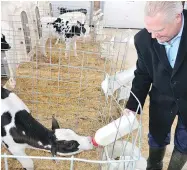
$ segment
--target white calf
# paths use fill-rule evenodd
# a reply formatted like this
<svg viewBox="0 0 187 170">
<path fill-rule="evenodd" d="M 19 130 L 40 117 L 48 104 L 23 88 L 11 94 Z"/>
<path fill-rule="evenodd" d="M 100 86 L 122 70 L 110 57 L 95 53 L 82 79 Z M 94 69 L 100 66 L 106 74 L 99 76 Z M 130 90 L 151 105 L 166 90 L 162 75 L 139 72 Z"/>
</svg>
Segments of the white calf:
<svg viewBox="0 0 187 170">
<path fill-rule="evenodd" d="M 111 96 L 109 95 L 113 95 L 113 94 L 116 90 L 120 88 L 124 85 L 126 85 L 133 80 L 134 76 L 134 72 L 136 68 L 136 66 L 133 66 L 132 68 L 122 71 L 116 73 L 115 75 L 111 76 L 110 76 L 107 74 L 104 81 L 101 84 L 101 86 L 106 97 Z"/>
<path fill-rule="evenodd" d="M 11 35 L 11 28 L 7 23 L 2 21 L 1 26 L 3 28 L 1 36 L 1 60 L 2 64 L 4 64 L 6 71 L 7 76 L 10 77 L 8 81 L 6 82 L 5 87 L 6 87 L 11 90 L 15 88 L 16 84 L 16 80 L 14 78 L 15 70 L 14 70 L 16 66 L 14 65 L 17 65 L 13 58 L 7 53 L 7 51 L 12 50 L 12 53 L 14 49 L 11 49 L 13 44 L 13 35 Z"/>
</svg>

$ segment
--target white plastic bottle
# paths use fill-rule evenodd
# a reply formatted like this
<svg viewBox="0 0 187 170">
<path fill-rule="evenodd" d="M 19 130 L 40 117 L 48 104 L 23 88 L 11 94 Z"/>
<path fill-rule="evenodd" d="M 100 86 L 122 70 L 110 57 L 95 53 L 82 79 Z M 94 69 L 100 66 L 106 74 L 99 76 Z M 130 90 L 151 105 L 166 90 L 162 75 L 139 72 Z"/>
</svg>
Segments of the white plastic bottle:
<svg viewBox="0 0 187 170">
<path fill-rule="evenodd" d="M 139 123 L 138 122 L 133 112 L 129 112 L 128 114 L 125 114 L 121 117 L 105 126 L 101 128 L 96 131 L 95 136 L 92 140 L 93 145 L 96 146 L 100 145 L 101 146 L 105 146 L 109 144 L 115 142 L 113 141 L 117 140 L 125 135 L 138 128 Z"/>
</svg>

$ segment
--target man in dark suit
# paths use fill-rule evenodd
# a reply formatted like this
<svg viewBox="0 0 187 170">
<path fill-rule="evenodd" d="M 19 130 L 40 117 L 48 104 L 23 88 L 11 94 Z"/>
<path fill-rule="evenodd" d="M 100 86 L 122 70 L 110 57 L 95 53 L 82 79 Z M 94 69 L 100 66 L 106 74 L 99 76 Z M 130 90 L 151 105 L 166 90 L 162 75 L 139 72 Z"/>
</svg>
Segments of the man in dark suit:
<svg viewBox="0 0 187 170">
<path fill-rule="evenodd" d="M 149 116 L 149 132 L 148 136 L 149 150 L 149 156 L 147 162 L 147 170 L 161 170 L 163 167 L 163 160 L 165 153 L 166 147 L 170 142 L 170 133 L 172 124 L 177 114 L 178 117 L 178 121 L 175 133 L 174 148 L 169 165 L 168 170 L 181 170 L 187 160 L 187 11 L 183 9 L 182 3 L 179 0 L 178 2 L 170 1 L 165 2 L 163 1 L 151 1 L 146 3 L 145 10 L 145 28 L 135 35 L 134 41 L 138 56 L 137 64 L 137 68 L 134 73 L 135 77 L 132 84 L 132 91 L 139 100 L 143 107 L 148 92 L 150 97 Z M 137 111 L 136 110 L 138 104 L 132 94 L 126 105 L 127 110 Z"/>
</svg>

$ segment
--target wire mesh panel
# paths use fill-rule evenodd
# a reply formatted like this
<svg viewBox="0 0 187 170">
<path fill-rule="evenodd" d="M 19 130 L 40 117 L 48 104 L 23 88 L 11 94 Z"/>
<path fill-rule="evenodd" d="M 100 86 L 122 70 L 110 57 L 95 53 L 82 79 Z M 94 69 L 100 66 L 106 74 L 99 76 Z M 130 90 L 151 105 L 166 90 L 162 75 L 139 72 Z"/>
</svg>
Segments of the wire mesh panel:
<svg viewBox="0 0 187 170">
<path fill-rule="evenodd" d="M 42 29 L 42 37 L 35 42 L 34 46 L 29 45 L 31 41 L 25 43 L 29 50 L 31 50 L 33 55 L 30 55 L 28 60 L 16 62 L 17 66 L 15 70 L 15 75 L 16 85 L 13 90 L 23 101 L 31 111 L 33 117 L 43 124 L 47 128 L 51 129 L 51 120 L 53 115 L 58 121 L 62 128 L 69 128 L 82 135 L 94 136 L 97 130 L 123 115 L 126 101 L 119 103 L 116 90 L 112 95 L 106 95 L 101 87 L 101 83 L 105 80 L 106 75 L 110 76 L 114 75 L 118 72 L 128 68 L 128 64 L 126 64 L 126 59 L 131 32 L 129 30 L 109 29 L 103 29 L 102 33 L 97 34 L 96 41 L 93 38 L 91 33 L 86 36 L 78 36 L 71 37 L 70 48 L 67 49 L 67 36 L 64 40 L 61 34 L 56 35 L 49 29 L 50 25 L 49 23 L 45 30 Z M 117 169 L 125 169 L 134 170 L 137 166 L 137 162 L 141 156 L 141 115 L 135 115 L 139 123 L 138 128 L 108 146 L 95 148 L 91 150 L 79 153 L 73 157 L 51 157 L 51 154 L 40 150 L 34 150 L 30 149 L 25 152 L 34 160 L 34 166 L 36 170 L 45 169 L 87 169 L 91 170 L 100 169 L 108 169 L 112 170 Z M 22 166 L 18 162 L 9 155 L 3 155 L 7 151 L 3 148 L 1 153 L 3 169 L 8 169 L 19 168 Z M 13 25 L 11 30 L 11 37 L 14 44 L 11 49 L 13 61 L 16 61 L 16 52 L 19 50 L 15 44 L 20 42 L 15 39 L 22 39 L 24 34 L 17 34 L 18 31 L 14 20 L 12 22 Z M 136 112 L 142 112 L 141 104 L 139 104 Z M 37 23 L 33 22 L 33 28 L 39 29 Z M 42 44 L 41 39 L 46 38 L 46 43 Z M 75 35 L 76 30 L 67 33 Z M 57 162 L 51 161 L 51 159 L 62 160 Z M 46 55 L 42 54 L 42 48 L 44 48 Z M 27 29 L 28 33 L 35 30 Z M 8 50 L 5 55 L 8 59 Z M 125 87 L 125 84 L 121 84 L 120 87 Z M 17 19 L 17 24 L 22 24 Z M 2 32 L 7 29 L 2 27 Z M 32 35 L 28 35 L 32 41 Z M 56 42 L 59 37 L 60 41 Z M 66 51 L 69 54 L 66 56 Z M 128 126 L 131 128 L 132 124 Z"/>
</svg>

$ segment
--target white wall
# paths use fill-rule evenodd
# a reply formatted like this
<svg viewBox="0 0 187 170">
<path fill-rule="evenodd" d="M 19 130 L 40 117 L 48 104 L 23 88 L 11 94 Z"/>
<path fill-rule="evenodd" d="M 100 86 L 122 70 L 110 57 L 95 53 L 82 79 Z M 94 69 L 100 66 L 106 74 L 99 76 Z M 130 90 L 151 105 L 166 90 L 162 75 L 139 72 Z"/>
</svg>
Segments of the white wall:
<svg viewBox="0 0 187 170">
<path fill-rule="evenodd" d="M 87 9 L 88 13 L 87 12 L 88 16 L 90 14 L 90 10 L 91 2 L 89 1 L 51 1 L 53 12 L 54 17 L 58 17 L 59 16 L 59 12 L 61 12 L 56 8 L 61 7 L 62 7 L 70 9 L 77 9 L 82 8 Z"/>
<path fill-rule="evenodd" d="M 187 2 L 185 2 L 184 9 L 187 9 Z"/>
<path fill-rule="evenodd" d="M 144 11 L 145 1 L 104 1 L 104 25 L 107 27 L 127 28 L 142 28 L 144 27 L 144 23 L 143 19 L 144 15 Z"/>
<path fill-rule="evenodd" d="M 50 2 L 48 1 L 37 1 L 37 5 L 39 9 L 40 15 L 40 17 L 51 16 L 51 12 L 49 7 L 50 5 L 49 6 Z"/>
</svg>

